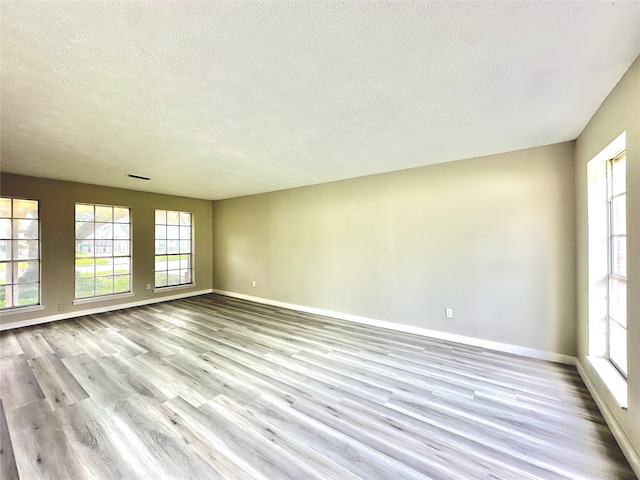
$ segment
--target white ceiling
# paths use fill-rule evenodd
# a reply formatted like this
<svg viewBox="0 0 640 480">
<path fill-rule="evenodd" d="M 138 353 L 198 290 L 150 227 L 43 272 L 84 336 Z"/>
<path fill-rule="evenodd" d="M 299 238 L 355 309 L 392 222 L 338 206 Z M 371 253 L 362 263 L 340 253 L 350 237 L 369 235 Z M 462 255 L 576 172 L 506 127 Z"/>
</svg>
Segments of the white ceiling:
<svg viewBox="0 0 640 480">
<path fill-rule="evenodd" d="M 1 170 L 7 172 L 209 199 L 227 198 L 574 140 L 640 52 L 640 2 L 205 2 L 1 2 Z M 150 183 L 126 178 L 127 172 L 152 177 Z"/>
</svg>

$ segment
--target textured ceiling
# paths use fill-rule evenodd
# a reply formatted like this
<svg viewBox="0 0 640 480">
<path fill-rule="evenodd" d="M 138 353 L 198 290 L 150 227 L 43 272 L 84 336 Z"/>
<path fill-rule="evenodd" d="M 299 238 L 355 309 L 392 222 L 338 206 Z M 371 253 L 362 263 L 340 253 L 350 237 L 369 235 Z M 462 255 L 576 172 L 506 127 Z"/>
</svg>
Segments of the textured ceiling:
<svg viewBox="0 0 640 480">
<path fill-rule="evenodd" d="M 209 199 L 218 199 L 294 187 L 554 143 L 574 139 L 640 52 L 640 2 L 263 2 L 1 2 L 1 171 Z M 151 176 L 150 183 L 126 178 L 126 173 Z"/>
</svg>

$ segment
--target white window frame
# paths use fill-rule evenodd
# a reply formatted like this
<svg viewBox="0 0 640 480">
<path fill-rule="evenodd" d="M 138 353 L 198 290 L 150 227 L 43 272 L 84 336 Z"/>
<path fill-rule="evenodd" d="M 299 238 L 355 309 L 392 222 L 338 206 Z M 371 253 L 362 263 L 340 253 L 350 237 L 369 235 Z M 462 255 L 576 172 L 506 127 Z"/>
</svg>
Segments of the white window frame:
<svg viewBox="0 0 640 480">
<path fill-rule="evenodd" d="M 587 163 L 587 288 L 588 310 L 588 350 L 586 359 L 593 370 L 610 392 L 620 408 L 627 409 L 629 402 L 629 390 L 627 380 L 609 359 L 609 276 L 611 270 L 610 237 L 610 223 L 607 170 L 609 161 L 621 155 L 626 149 L 626 132 L 621 132 L 615 139 Z"/>
<path fill-rule="evenodd" d="M 192 212 L 163 209 L 155 209 L 154 240 L 154 291 L 160 291 L 168 289 L 194 286 L 194 216 Z M 177 216 L 178 223 L 169 223 L 169 214 Z M 170 252 L 170 242 L 176 242 L 177 247 Z M 188 224 L 182 223 L 188 217 Z M 177 265 L 171 265 L 170 262 L 178 262 Z M 170 234 L 170 229 L 176 233 Z M 172 260 L 171 256 L 178 257 Z M 177 279 L 172 282 L 171 278 Z M 164 277 L 164 281 L 160 280 Z"/>
<path fill-rule="evenodd" d="M 75 246 L 74 263 L 74 304 L 80 304 L 132 295 L 133 281 L 132 221 L 130 207 L 113 205 L 78 202 L 75 205 L 74 216 L 75 220 L 74 229 Z M 78 295 L 78 278 L 94 278 L 93 295 Z M 83 238 L 78 238 L 78 223 L 93 223 L 94 239 L 90 240 Z M 102 278 L 111 278 L 115 289 L 110 293 L 97 293 L 96 282 Z M 98 208 L 103 209 L 108 208 L 112 210 L 111 221 L 96 221 L 96 212 Z M 93 208 L 93 217 L 89 220 L 78 220 L 78 206 Z M 111 274 L 98 275 L 99 264 L 98 259 L 108 260 L 111 268 Z M 97 239 L 94 234 L 101 228 L 105 228 L 111 224 L 111 238 Z M 95 243 L 101 240 L 103 249 L 111 240 L 111 255 L 98 253 L 95 249 Z M 128 211 L 128 222 L 117 222 L 113 215 L 116 209 Z M 125 277 L 128 276 L 128 289 L 115 290 L 116 277 Z M 92 241 L 94 242 L 90 257 L 85 256 L 86 252 L 79 252 L 79 242 L 86 242 L 88 246 Z M 116 233 L 116 226 L 127 225 L 129 233 L 127 238 Z M 87 265 L 84 272 L 78 270 L 84 266 L 78 264 L 78 260 L 87 259 L 94 259 L 93 265 Z M 121 246 L 128 245 L 128 254 L 116 255 L 115 251 L 116 245 Z M 89 273 L 93 267 L 93 276 L 79 277 L 78 273 Z M 124 269 L 125 265 L 127 273 L 115 273 L 118 266 Z M 80 243 L 80 249 L 84 251 L 84 246 Z M 102 227 L 95 227 L 99 223 Z M 128 259 L 124 263 L 122 259 Z"/>
<path fill-rule="evenodd" d="M 10 281 L 1 285 L 0 288 L 4 288 L 6 296 L 9 291 L 11 292 L 11 305 L 0 307 L 0 311 L 4 314 L 12 312 L 32 310 L 41 305 L 41 241 L 40 204 L 39 200 L 5 196 L 0 197 L 10 201 L 10 213 L 8 217 L 1 217 L 5 220 L 9 219 L 11 224 L 10 228 L 11 232 L 8 241 L 10 253 L 9 259 L 4 260 L 0 260 L 0 263 L 5 264 L 5 268 L 9 268 Z M 15 287 L 18 285 L 33 285 L 37 285 L 37 298 L 36 302 L 20 305 L 16 305 L 16 292 Z M 36 202 L 36 206 L 37 218 L 17 217 L 14 216 L 14 201 L 21 201 Z M 19 283 L 19 264 L 26 262 L 37 262 L 37 277 L 36 281 L 31 282 Z M 20 238 L 16 225 L 19 220 L 24 220 L 35 221 L 37 225 L 37 238 Z M 20 240 L 37 242 L 37 258 L 19 259 L 18 253 Z"/>
<path fill-rule="evenodd" d="M 619 293 L 625 297 L 625 306 L 627 302 L 627 276 L 615 272 L 614 263 L 614 243 L 615 237 L 623 237 L 626 243 L 626 217 L 624 220 L 624 228 L 625 234 L 614 234 L 614 224 L 613 201 L 617 198 L 625 197 L 625 204 L 627 195 L 626 184 L 626 172 L 623 173 L 625 186 L 624 190 L 614 193 L 613 188 L 614 179 L 613 176 L 613 165 L 626 157 L 626 151 L 622 152 L 606 162 L 607 180 L 607 224 L 608 228 L 607 245 L 608 269 L 607 288 L 608 286 L 607 299 L 607 324 L 606 357 L 626 380 L 628 369 L 626 358 L 624 362 L 624 366 L 614 358 L 615 356 L 612 352 L 611 330 L 612 322 L 618 327 L 625 331 L 625 341 L 628 349 L 627 311 L 615 313 L 613 307 L 611 286 L 613 281 L 624 284 L 624 289 Z M 625 247 L 625 266 L 628 267 L 627 250 Z"/>
</svg>

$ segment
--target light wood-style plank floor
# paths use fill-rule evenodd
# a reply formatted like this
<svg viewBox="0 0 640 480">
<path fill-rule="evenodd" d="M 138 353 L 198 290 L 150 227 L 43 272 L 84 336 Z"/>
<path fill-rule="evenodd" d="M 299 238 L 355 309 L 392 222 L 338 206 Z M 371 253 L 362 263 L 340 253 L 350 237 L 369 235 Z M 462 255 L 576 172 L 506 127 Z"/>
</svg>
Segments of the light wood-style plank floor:
<svg viewBox="0 0 640 480">
<path fill-rule="evenodd" d="M 213 295 L 94 315 L 5 332 L 0 337 L 1 366 L 0 429 L 0 478 L 5 479 L 237 479 L 241 480 L 470 479 L 554 480 L 567 479 L 631 479 L 635 478 L 575 368 Z"/>
</svg>

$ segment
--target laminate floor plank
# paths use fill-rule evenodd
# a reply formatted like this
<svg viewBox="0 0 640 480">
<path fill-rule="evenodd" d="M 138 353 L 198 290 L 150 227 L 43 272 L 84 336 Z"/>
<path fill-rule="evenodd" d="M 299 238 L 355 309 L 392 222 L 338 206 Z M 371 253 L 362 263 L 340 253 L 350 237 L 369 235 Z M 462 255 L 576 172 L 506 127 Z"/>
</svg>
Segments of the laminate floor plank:
<svg viewBox="0 0 640 480">
<path fill-rule="evenodd" d="M 73 357 L 69 357 L 62 360 L 62 362 L 72 374 L 83 388 L 98 405 L 103 406 L 112 405 L 132 395 L 133 389 L 127 388 L 124 384 L 117 380 L 117 376 L 104 369 L 99 363 L 88 354 L 84 354 Z"/>
<path fill-rule="evenodd" d="M 25 353 L 22 349 L 15 336 L 14 331 L 6 331 L 0 332 L 0 358 L 5 357 L 9 357 L 19 355 Z"/>
<path fill-rule="evenodd" d="M 42 336 L 40 333 L 31 329 L 20 329 L 15 332 L 16 341 L 17 340 L 24 354 L 27 359 L 35 358 L 44 355 L 54 353 L 50 346 Z"/>
<path fill-rule="evenodd" d="M 297 462 L 295 458 L 289 455 L 278 443 L 262 435 L 262 430 L 245 417 L 236 413 L 239 408 L 222 395 L 198 408 L 209 421 L 215 430 L 224 432 L 224 440 L 227 445 L 241 455 L 245 461 L 251 464 L 253 468 L 259 471 L 267 478 L 273 478 L 293 480 L 298 479 L 325 480 L 320 474 L 309 468 L 302 462 Z"/>
<path fill-rule="evenodd" d="M 150 474 L 150 469 L 140 461 L 136 454 L 136 443 L 132 441 L 135 435 L 123 429 L 120 423 L 116 421 L 110 411 L 98 407 L 92 399 L 86 399 L 70 406 L 60 409 L 58 413 L 60 419 L 61 427 L 66 435 L 69 446 L 77 456 L 83 471 L 82 478 L 135 479 L 148 478 Z"/>
<path fill-rule="evenodd" d="M 2 399 L 5 411 L 10 411 L 24 405 L 46 398 L 28 363 L 27 359 L 23 353 L 12 357 L 5 357 L 0 359 L 0 399 Z"/>
<path fill-rule="evenodd" d="M 89 396 L 88 394 L 62 362 L 55 354 L 48 354 L 27 361 L 49 405 L 52 410 L 73 404 Z"/>
<path fill-rule="evenodd" d="M 83 470 L 69 444 L 60 424 L 58 415 L 51 411 L 46 400 L 40 400 L 7 412 L 7 421 L 14 451 L 19 476 L 23 479 L 49 479 L 54 480 L 83 478 Z"/>
<path fill-rule="evenodd" d="M 250 463 L 245 461 L 242 451 L 238 453 L 226 442 L 223 434 L 211 424 L 210 420 L 203 413 L 190 403 L 180 397 L 177 397 L 159 406 L 159 410 L 164 413 L 170 424 L 170 428 L 187 440 L 200 455 L 204 459 L 219 472 L 222 478 L 238 480 L 257 480 L 265 478 L 260 471 L 252 467 Z"/>
<path fill-rule="evenodd" d="M 137 457 L 141 459 L 147 472 L 156 471 L 155 478 L 188 479 L 212 479 L 219 478 L 219 473 L 185 442 L 182 438 L 158 420 L 160 414 L 155 406 L 150 406 L 135 399 L 129 399 L 117 403 L 113 408 L 114 413 L 120 422 L 131 430 L 130 438 L 136 438 L 139 442 L 139 446 L 136 450 Z"/>
<path fill-rule="evenodd" d="M 427 479 L 442 480 L 631 480 L 635 477 L 596 405 L 574 367 L 317 315 L 212 294 L 59 321 L 0 333 L 0 478 L 78 480 L 89 479 L 334 480 Z"/>
<path fill-rule="evenodd" d="M 18 479 L 18 472 L 11 439 L 8 428 L 7 421 L 2 400 L 0 398 L 0 480 L 14 480 Z"/>
<path fill-rule="evenodd" d="M 119 334 L 126 338 L 137 345 L 141 348 L 158 356 L 164 356 L 179 352 L 179 349 L 169 343 L 162 340 L 154 336 L 147 335 L 140 329 L 128 328 L 119 331 Z"/>
</svg>

